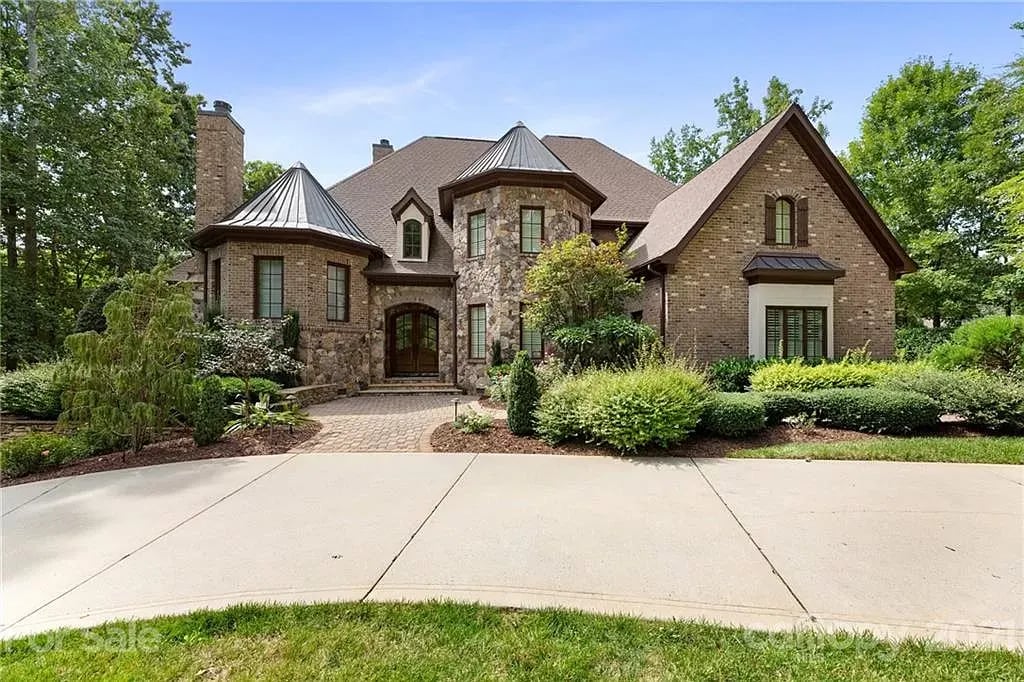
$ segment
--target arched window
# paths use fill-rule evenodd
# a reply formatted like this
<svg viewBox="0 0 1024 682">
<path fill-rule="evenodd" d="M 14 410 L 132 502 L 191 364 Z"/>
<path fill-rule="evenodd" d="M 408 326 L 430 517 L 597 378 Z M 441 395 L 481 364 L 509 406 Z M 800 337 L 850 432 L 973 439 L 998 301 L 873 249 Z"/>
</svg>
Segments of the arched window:
<svg viewBox="0 0 1024 682">
<path fill-rule="evenodd" d="M 795 209 L 792 199 L 783 197 L 775 200 L 775 244 L 794 244 L 794 230 L 793 228 Z"/>
<path fill-rule="evenodd" d="M 414 219 L 410 219 L 403 222 L 402 247 L 402 257 L 409 259 L 423 259 L 423 236 L 422 223 Z"/>
</svg>

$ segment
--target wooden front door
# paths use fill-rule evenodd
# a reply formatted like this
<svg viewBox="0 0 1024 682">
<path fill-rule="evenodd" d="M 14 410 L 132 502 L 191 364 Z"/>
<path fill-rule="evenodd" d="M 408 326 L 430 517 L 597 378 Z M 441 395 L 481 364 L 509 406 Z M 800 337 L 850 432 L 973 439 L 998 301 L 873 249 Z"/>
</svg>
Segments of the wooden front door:
<svg viewBox="0 0 1024 682">
<path fill-rule="evenodd" d="M 438 374 L 438 319 L 435 313 L 424 310 L 414 310 L 394 314 L 391 318 L 389 333 L 389 364 L 391 376 L 409 376 Z"/>
</svg>

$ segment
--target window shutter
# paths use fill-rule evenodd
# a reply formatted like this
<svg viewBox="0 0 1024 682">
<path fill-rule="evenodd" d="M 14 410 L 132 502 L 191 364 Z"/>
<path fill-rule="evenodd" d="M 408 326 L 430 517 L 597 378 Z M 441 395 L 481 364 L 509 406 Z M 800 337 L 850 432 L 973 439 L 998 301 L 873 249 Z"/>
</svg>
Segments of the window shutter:
<svg viewBox="0 0 1024 682">
<path fill-rule="evenodd" d="M 775 198 L 770 195 L 765 195 L 764 200 L 765 222 L 765 244 L 776 244 L 776 235 Z"/>
<path fill-rule="evenodd" d="M 802 198 L 797 201 L 797 225 L 796 242 L 797 246 L 808 246 L 808 203 L 807 198 Z"/>
</svg>

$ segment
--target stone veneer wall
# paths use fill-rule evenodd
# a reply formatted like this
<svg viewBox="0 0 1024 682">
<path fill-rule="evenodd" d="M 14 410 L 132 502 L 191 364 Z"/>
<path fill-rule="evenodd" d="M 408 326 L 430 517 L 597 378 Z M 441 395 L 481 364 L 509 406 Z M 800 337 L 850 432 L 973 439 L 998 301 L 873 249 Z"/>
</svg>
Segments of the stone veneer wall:
<svg viewBox="0 0 1024 682">
<path fill-rule="evenodd" d="M 395 306 L 405 304 L 421 304 L 434 309 L 438 315 L 438 353 L 439 381 L 446 383 L 452 382 L 453 354 L 452 331 L 452 299 L 453 291 L 451 287 L 439 287 L 377 284 L 370 287 L 369 319 L 370 376 L 373 383 L 381 382 L 385 377 L 386 333 L 386 317 L 389 310 Z"/>
<path fill-rule="evenodd" d="M 284 310 L 298 310 L 300 322 L 299 357 L 306 365 L 302 373 L 303 384 L 341 384 L 349 391 L 370 380 L 369 286 L 362 272 L 368 262 L 366 257 L 314 245 L 230 240 L 208 250 L 207 267 L 207 282 L 212 282 L 213 259 L 223 257 L 221 269 L 222 309 L 225 316 L 232 318 L 252 318 L 254 310 L 254 260 L 256 256 L 283 257 L 284 290 L 283 294 Z M 327 321 L 327 262 L 349 266 L 349 321 Z"/>
<path fill-rule="evenodd" d="M 471 390 L 484 382 L 493 339 L 499 339 L 506 356 L 519 347 L 520 309 L 526 270 L 536 261 L 536 254 L 520 254 L 520 206 L 544 206 L 544 243 L 575 237 L 574 215 L 581 218 L 583 231 L 590 233 L 590 212 L 588 204 L 563 189 L 498 186 L 455 199 L 452 223 L 454 235 L 454 266 L 459 275 L 456 286 L 458 318 L 457 340 L 458 346 L 458 385 Z M 487 333 L 485 358 L 469 360 L 468 305 L 487 304 Z M 486 250 L 485 255 L 471 259 L 467 257 L 468 213 L 486 210 Z"/>
<path fill-rule="evenodd" d="M 889 279 L 887 265 L 813 163 L 790 132 L 784 131 L 740 182 L 693 240 L 686 246 L 667 278 L 668 302 L 666 342 L 684 354 L 693 354 L 701 361 L 748 355 L 748 290 L 741 271 L 758 251 L 790 251 L 816 254 L 846 269 L 846 276 L 836 281 L 834 292 L 834 345 L 836 357 L 867 342 L 874 357 L 891 356 L 894 342 L 894 283 Z M 799 247 L 764 244 L 764 194 L 768 192 L 808 198 L 809 246 Z"/>
</svg>

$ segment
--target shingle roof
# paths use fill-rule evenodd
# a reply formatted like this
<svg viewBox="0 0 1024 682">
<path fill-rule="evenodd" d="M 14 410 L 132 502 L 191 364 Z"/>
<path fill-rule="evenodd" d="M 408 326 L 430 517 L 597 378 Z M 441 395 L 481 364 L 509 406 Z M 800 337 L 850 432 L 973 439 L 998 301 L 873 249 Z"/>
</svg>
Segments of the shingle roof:
<svg viewBox="0 0 1024 682">
<path fill-rule="evenodd" d="M 459 181 L 491 171 L 499 169 L 516 170 L 525 170 L 562 173 L 573 172 L 523 124 L 520 120 L 489 149 L 459 174 L 454 181 Z"/>
<path fill-rule="evenodd" d="M 677 247 L 690 231 L 697 230 L 719 197 L 769 137 L 789 110 L 774 118 L 738 144 L 704 170 L 666 197 L 654 208 L 647 225 L 628 246 L 631 265 L 641 266 L 663 256 Z"/>
<path fill-rule="evenodd" d="M 545 136 L 541 141 L 574 171 L 606 195 L 607 199 L 592 215 L 592 220 L 619 222 L 647 222 L 657 203 L 676 190 L 678 186 L 611 148 L 592 138 L 564 136 Z"/>
<path fill-rule="evenodd" d="M 238 208 L 223 220 L 211 225 L 212 228 L 281 229 L 312 230 L 362 245 L 379 248 L 378 244 L 368 237 L 338 203 L 320 184 L 302 163 L 296 163 L 260 193 Z"/>
</svg>

